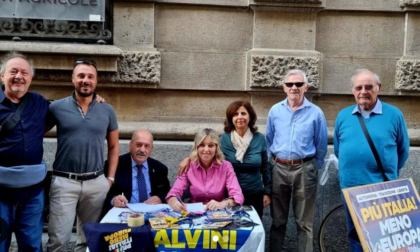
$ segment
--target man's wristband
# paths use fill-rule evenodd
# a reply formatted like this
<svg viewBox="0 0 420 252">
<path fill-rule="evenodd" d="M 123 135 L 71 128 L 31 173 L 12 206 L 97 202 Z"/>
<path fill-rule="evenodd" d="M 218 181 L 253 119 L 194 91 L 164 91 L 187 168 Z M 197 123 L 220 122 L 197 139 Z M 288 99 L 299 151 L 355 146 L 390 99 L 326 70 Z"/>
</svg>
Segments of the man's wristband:
<svg viewBox="0 0 420 252">
<path fill-rule="evenodd" d="M 106 178 L 112 182 L 113 185 L 115 182 L 115 178 L 113 177 L 108 177 Z"/>
</svg>

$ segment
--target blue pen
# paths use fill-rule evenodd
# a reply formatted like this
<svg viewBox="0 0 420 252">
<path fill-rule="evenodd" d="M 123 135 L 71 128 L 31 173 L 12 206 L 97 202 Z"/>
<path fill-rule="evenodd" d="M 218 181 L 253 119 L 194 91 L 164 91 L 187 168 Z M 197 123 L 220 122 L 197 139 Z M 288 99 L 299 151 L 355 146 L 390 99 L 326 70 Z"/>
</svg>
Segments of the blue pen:
<svg viewBox="0 0 420 252">
<path fill-rule="evenodd" d="M 176 195 L 177 200 L 183 205 L 185 205 L 183 201 L 177 196 Z"/>
</svg>

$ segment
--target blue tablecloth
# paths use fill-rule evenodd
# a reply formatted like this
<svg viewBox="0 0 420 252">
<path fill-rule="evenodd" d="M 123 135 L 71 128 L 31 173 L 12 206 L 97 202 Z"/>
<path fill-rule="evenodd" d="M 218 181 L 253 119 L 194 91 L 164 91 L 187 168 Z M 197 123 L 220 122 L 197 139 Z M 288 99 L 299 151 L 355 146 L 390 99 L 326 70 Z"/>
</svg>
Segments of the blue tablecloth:
<svg viewBox="0 0 420 252">
<path fill-rule="evenodd" d="M 149 225 L 138 227 L 128 227 L 127 224 L 110 224 L 90 223 L 86 223 L 83 227 L 90 252 L 120 251 L 135 252 L 147 252 L 156 251 L 153 241 L 152 233 Z"/>
</svg>

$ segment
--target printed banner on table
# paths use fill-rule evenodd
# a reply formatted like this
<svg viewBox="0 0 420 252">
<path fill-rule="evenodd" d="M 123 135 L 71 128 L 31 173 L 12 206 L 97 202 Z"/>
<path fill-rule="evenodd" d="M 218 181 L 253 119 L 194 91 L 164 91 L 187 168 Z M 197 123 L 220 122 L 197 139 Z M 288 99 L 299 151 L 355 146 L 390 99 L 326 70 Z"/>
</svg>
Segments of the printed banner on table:
<svg viewBox="0 0 420 252">
<path fill-rule="evenodd" d="M 364 251 L 381 252 L 390 252 L 394 251 L 403 252 L 420 252 L 420 206 L 418 193 L 412 179 L 400 180 L 344 189 L 343 193 L 362 245 Z"/>
<path fill-rule="evenodd" d="M 160 252 L 191 251 L 236 251 L 240 252 L 242 247 L 245 243 L 253 230 L 218 230 L 196 229 L 164 229 L 162 230 L 152 230 L 156 251 Z M 258 251 L 252 249 L 247 247 L 247 251 Z M 258 247 L 258 244 L 254 245 Z"/>
</svg>

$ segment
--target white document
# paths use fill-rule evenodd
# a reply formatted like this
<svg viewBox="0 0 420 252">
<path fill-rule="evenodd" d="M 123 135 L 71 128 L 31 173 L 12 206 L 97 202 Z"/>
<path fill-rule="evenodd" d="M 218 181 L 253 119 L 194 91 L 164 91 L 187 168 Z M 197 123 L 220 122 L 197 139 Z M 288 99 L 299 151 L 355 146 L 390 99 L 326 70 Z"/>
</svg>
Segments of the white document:
<svg viewBox="0 0 420 252">
<path fill-rule="evenodd" d="M 121 222 L 118 217 L 122 212 L 129 212 L 130 210 L 126 208 L 119 208 L 113 207 L 113 208 L 108 211 L 108 212 L 101 221 L 101 223 L 121 223 Z"/>
<path fill-rule="evenodd" d="M 169 205 L 165 204 L 158 204 L 152 205 L 154 204 L 138 203 L 127 203 L 127 207 L 131 210 L 135 212 L 154 212 L 160 210 L 167 209 L 165 208 L 170 208 Z"/>
<path fill-rule="evenodd" d="M 188 203 L 186 204 L 187 208 L 187 212 L 193 212 L 197 211 L 204 212 L 204 204 L 202 203 Z"/>
</svg>

